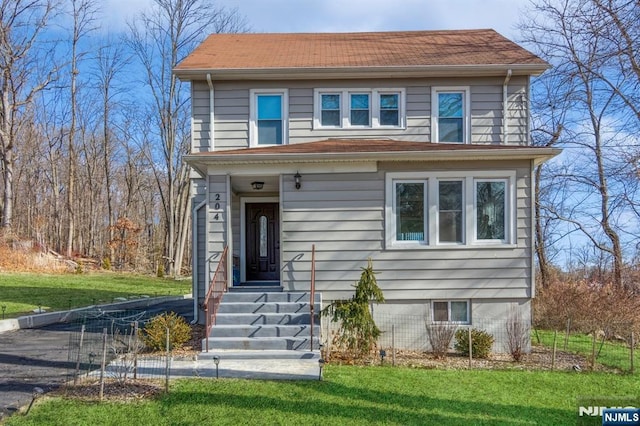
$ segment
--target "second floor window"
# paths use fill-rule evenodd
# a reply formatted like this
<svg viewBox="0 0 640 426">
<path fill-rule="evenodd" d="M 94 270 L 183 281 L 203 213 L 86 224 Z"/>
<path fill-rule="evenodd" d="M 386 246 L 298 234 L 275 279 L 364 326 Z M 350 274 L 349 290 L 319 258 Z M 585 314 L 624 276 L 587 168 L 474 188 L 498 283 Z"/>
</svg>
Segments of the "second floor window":
<svg viewBox="0 0 640 426">
<path fill-rule="evenodd" d="M 405 124 L 404 110 L 405 93 L 404 89 L 315 89 L 314 128 L 331 129 L 340 129 L 353 127 L 358 128 L 391 128 L 402 129 Z"/>
<path fill-rule="evenodd" d="M 350 124 L 353 126 L 370 126 L 370 102 L 369 104 L 370 94 L 350 94 Z"/>
<path fill-rule="evenodd" d="M 468 143 L 469 141 L 469 91 L 467 88 L 439 88 L 437 87 L 432 89 L 432 134 L 434 142 L 453 143 Z"/>
<path fill-rule="evenodd" d="M 252 146 L 265 145 L 280 145 L 286 142 L 287 100 L 286 91 L 259 91 L 252 91 L 251 98 L 251 115 L 250 119 L 251 143 Z"/>
</svg>

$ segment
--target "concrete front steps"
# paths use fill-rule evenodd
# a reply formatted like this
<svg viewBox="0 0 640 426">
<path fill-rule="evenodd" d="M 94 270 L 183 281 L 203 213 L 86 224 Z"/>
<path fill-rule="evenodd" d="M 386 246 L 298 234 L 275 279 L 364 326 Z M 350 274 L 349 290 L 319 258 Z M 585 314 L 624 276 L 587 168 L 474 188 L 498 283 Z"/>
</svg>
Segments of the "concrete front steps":
<svg viewBox="0 0 640 426">
<path fill-rule="evenodd" d="M 311 335 L 310 294 L 305 292 L 272 292 L 268 291 L 252 292 L 227 292 L 223 298 L 216 317 L 216 323 L 208 337 L 209 353 L 221 351 L 256 351 L 261 356 L 270 355 L 280 357 L 279 353 L 266 354 L 259 351 L 311 351 Z M 315 308 L 313 348 L 316 352 L 319 348 L 320 327 L 319 314 L 321 306 L 321 297 L 319 293 L 315 295 Z M 205 350 L 207 341 L 203 339 L 203 350 Z"/>
</svg>

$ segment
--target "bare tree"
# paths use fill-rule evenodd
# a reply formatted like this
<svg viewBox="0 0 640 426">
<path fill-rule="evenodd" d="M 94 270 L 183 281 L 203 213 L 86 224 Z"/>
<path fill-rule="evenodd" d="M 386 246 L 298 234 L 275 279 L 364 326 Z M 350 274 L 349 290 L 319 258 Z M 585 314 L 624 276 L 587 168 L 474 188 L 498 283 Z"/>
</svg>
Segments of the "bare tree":
<svg viewBox="0 0 640 426">
<path fill-rule="evenodd" d="M 0 175 L 2 179 L 2 199 L 0 205 L 0 229 L 11 230 L 14 212 L 14 150 L 26 108 L 41 91 L 53 80 L 56 73 L 56 66 L 47 61 L 49 69 L 44 69 L 38 60 L 41 56 L 44 45 L 39 40 L 55 7 L 51 0 L 1 0 L 0 5 Z"/>
<path fill-rule="evenodd" d="M 152 164 L 161 161 L 154 169 L 158 188 L 162 202 L 163 216 L 165 227 L 165 245 L 164 256 L 168 274 L 179 276 L 183 260 L 184 247 L 189 229 L 189 198 L 188 170 L 182 161 L 182 155 L 188 152 L 189 124 L 188 95 L 180 81 L 173 75 L 172 70 L 195 46 L 203 37 L 212 32 L 238 32 L 246 30 L 246 25 L 236 10 L 229 10 L 205 0 L 155 0 L 150 12 L 142 12 L 130 26 L 129 44 L 143 69 L 144 83 L 150 94 L 149 119 L 157 126 L 155 150 L 150 153 Z"/>
<path fill-rule="evenodd" d="M 563 138 L 563 146 L 569 147 L 566 155 L 569 159 L 562 172 L 554 176 L 570 188 L 569 196 L 556 205 L 547 205 L 546 210 L 556 218 L 564 221 L 571 229 L 579 231 L 595 247 L 611 257 L 612 280 L 618 285 L 622 285 L 623 255 L 623 241 L 620 236 L 621 227 L 618 220 L 629 207 L 624 201 L 623 191 L 615 178 L 624 166 L 615 160 L 626 147 L 620 143 L 619 135 L 625 124 L 618 119 L 622 112 L 619 91 L 615 89 L 623 78 L 619 71 L 612 68 L 610 63 L 612 43 L 605 36 L 610 20 L 605 19 L 605 12 L 596 0 L 571 1 L 567 0 L 539 0 L 534 2 L 529 20 L 520 26 L 525 40 L 535 46 L 541 55 L 557 67 L 556 75 L 561 76 L 555 89 L 564 94 L 564 87 L 570 87 L 571 108 L 565 116 L 562 125 L 568 135 Z"/>
</svg>

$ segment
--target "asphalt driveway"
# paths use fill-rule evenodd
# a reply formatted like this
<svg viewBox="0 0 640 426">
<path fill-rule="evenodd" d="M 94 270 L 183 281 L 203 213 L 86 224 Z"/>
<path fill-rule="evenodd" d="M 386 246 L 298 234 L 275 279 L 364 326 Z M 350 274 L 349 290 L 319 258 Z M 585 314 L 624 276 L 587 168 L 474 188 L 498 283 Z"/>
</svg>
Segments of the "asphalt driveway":
<svg viewBox="0 0 640 426">
<path fill-rule="evenodd" d="M 62 323 L 35 329 L 24 329 L 0 333 L 0 420 L 30 403 L 35 388 L 38 387 L 47 392 L 55 389 L 71 378 L 70 373 L 74 367 L 74 363 L 69 361 L 69 350 L 70 334 L 78 332 L 80 325 Z M 181 299 L 149 306 L 145 309 L 148 316 L 153 316 L 160 313 L 173 311 L 191 321 L 193 317 L 193 299 Z"/>
</svg>

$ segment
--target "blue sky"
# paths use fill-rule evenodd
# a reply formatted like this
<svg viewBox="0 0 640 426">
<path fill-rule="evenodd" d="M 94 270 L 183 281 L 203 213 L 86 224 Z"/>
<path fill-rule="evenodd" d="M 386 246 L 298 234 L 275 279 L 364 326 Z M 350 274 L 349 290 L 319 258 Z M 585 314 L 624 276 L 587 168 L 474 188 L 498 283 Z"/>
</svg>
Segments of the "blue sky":
<svg viewBox="0 0 640 426">
<path fill-rule="evenodd" d="M 313 32 L 455 29 L 492 28 L 512 39 L 517 39 L 518 32 L 516 28 L 522 9 L 528 4 L 528 0 L 216 0 L 217 5 L 238 9 L 246 17 L 254 32 Z M 102 5 L 104 16 L 103 26 L 115 31 L 124 29 L 126 20 L 138 11 L 148 8 L 152 4 L 152 0 L 105 0 Z"/>
</svg>

